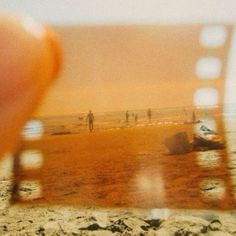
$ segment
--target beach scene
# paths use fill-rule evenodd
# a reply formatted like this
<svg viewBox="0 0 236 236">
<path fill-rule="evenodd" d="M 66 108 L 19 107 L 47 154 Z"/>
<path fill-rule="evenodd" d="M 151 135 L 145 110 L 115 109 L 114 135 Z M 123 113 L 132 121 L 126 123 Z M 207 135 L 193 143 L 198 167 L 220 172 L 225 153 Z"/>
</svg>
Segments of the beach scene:
<svg viewBox="0 0 236 236">
<path fill-rule="evenodd" d="M 55 28 L 61 37 L 66 62 L 59 81 L 49 92 L 34 118 L 40 132 L 41 123 L 41 138 L 30 140 L 30 134 L 38 133 L 36 125 L 25 127 L 21 146 L 17 149 L 14 169 L 16 185 L 16 201 L 24 201 L 19 190 L 22 183 L 35 179 L 40 183 L 42 195 L 33 201 L 50 203 L 90 205 L 107 207 L 180 208 L 216 208 L 234 209 L 233 185 L 228 167 L 228 154 L 226 146 L 226 121 L 235 116 L 235 104 L 225 104 L 225 78 L 224 69 L 227 64 L 227 57 L 232 29 L 230 25 L 213 28 L 222 31 L 222 27 L 226 32 L 224 41 L 221 46 L 204 49 L 201 34 L 212 28 L 200 25 L 192 26 L 152 26 L 124 26 L 84 26 Z M 40 168 L 31 168 L 23 161 L 31 152 L 37 156 L 37 150 L 42 157 Z M 206 163 L 208 154 L 214 160 L 214 164 Z M 209 49 L 213 57 L 202 57 Z M 212 193 L 205 193 L 206 188 Z M 56 181 L 59 177 L 62 181 Z M 206 68 L 205 59 L 208 63 Z"/>
<path fill-rule="evenodd" d="M 180 152 L 171 153 L 172 149 L 168 149 L 167 138 L 177 134 L 177 141 L 182 138 L 180 134 L 184 134 L 188 142 L 192 142 L 194 136 L 199 135 L 204 136 L 205 131 L 203 127 L 213 130 L 218 126 L 218 132 L 225 141 L 226 134 L 233 136 L 235 132 L 234 126 L 235 120 L 235 113 L 231 114 L 227 119 L 230 124 L 230 130 L 223 131 L 223 119 L 220 108 L 207 108 L 207 116 L 204 108 L 194 112 L 194 118 L 190 110 L 167 109 L 163 111 L 147 109 L 146 114 L 142 111 L 132 114 L 140 114 L 140 121 L 135 119 L 135 115 L 131 115 L 131 120 L 128 112 L 101 114 L 98 118 L 93 114 L 94 119 L 93 130 L 89 126 L 89 112 L 82 124 L 80 117 L 62 117 L 44 121 L 49 123 L 45 127 L 45 134 L 41 140 L 37 141 L 28 140 L 23 143 L 20 152 L 15 161 L 15 175 L 17 183 L 37 179 L 42 187 L 43 194 L 34 200 L 38 203 L 48 203 L 93 205 L 107 207 L 111 206 L 116 207 L 167 208 L 216 208 L 234 209 L 235 205 L 234 195 L 234 187 L 231 178 L 234 173 L 234 161 L 229 158 L 235 152 L 228 153 L 225 147 L 218 146 L 211 148 L 210 144 L 195 150 L 187 149 Z M 41 153 L 43 157 L 42 163 L 31 168 L 24 163 L 24 159 L 31 155 L 32 159 Z M 38 129 L 32 130 L 28 127 L 28 134 L 32 135 Z M 17 200 L 21 200 L 20 186 Z M 204 117 L 206 118 L 198 121 L 197 117 Z M 178 145 L 187 145 L 181 141 Z M 187 188 L 189 194 L 184 193 Z M 64 122 L 63 127 L 59 122 Z M 57 182 L 58 177 L 62 180 Z M 73 119 L 76 123 L 72 124 Z"/>
<path fill-rule="evenodd" d="M 229 91 L 236 83 L 226 80 L 230 45 L 233 33 L 232 25 L 215 26 L 199 24 L 194 25 L 119 25 L 97 26 L 53 26 L 61 41 L 65 56 L 65 64 L 59 79 L 50 89 L 38 110 L 22 131 L 21 141 L 15 151 L 4 158 L 0 166 L 3 170 L 0 175 L 2 216 L 0 230 L 3 235 L 171 235 L 235 235 L 236 181 L 236 104 L 233 98 L 229 99 Z M 207 36 L 212 30 L 224 35 L 220 39 L 217 46 L 211 47 Z"/>
</svg>

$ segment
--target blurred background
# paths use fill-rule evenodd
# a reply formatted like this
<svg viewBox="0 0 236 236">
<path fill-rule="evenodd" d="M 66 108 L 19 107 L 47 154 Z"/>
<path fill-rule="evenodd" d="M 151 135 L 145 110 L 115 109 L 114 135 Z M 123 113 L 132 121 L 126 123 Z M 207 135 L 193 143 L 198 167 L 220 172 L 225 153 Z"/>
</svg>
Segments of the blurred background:
<svg viewBox="0 0 236 236">
<path fill-rule="evenodd" d="M 233 0 L 180 0 L 176 1 L 172 0 L 97 0 L 90 1 L 84 0 L 52 0 L 48 1 L 20 0 L 0 0 L 0 7 L 7 9 L 28 14 L 34 17 L 36 20 L 51 24 L 107 24 L 140 23 L 144 24 L 155 23 L 161 23 L 165 24 L 174 23 L 211 23 L 215 22 L 226 23 L 236 23 L 236 2 Z"/>
<path fill-rule="evenodd" d="M 169 0 L 95 0 L 91 1 L 81 0 L 60 0 L 40 1 L 26 0 L 22 1 L 14 0 L 0 0 L 0 8 L 9 11 L 32 16 L 35 20 L 52 26 L 58 34 L 61 40 L 65 56 L 65 65 L 60 79 L 47 95 L 36 116 L 48 116 L 75 115 L 87 112 L 90 108 L 95 112 L 106 112 L 147 109 L 149 106 L 153 108 L 188 107 L 195 105 L 225 105 L 224 110 L 234 112 L 236 108 L 235 102 L 236 98 L 236 35 L 235 31 L 236 17 L 236 2 L 232 0 L 181 0 L 177 1 Z M 205 90 L 197 90 L 201 85 L 206 86 Z M 173 95 L 165 97 L 166 90 Z M 211 88 L 212 83 L 218 91 Z M 185 89 L 185 93 L 177 94 Z"/>
</svg>

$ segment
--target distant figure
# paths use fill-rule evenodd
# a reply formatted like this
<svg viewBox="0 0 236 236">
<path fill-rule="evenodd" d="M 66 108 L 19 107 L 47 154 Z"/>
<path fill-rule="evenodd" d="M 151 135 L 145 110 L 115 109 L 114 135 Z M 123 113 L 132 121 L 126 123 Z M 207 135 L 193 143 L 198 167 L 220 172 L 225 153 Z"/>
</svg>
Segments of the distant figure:
<svg viewBox="0 0 236 236">
<path fill-rule="evenodd" d="M 88 123 L 89 127 L 89 131 L 92 132 L 93 130 L 94 115 L 93 114 L 91 110 L 89 110 L 89 112 L 87 116 L 86 120 Z"/>
<path fill-rule="evenodd" d="M 138 114 L 135 114 L 134 119 L 136 125 L 138 121 Z"/>
<path fill-rule="evenodd" d="M 192 122 L 196 122 L 196 115 L 194 111 L 193 110 L 192 117 Z"/>
<path fill-rule="evenodd" d="M 150 108 L 147 110 L 147 114 L 149 122 L 150 123 L 151 123 L 152 113 L 151 109 Z"/>
<path fill-rule="evenodd" d="M 126 117 L 126 122 L 128 125 L 129 121 L 129 112 L 127 110 L 125 115 Z"/>
<path fill-rule="evenodd" d="M 187 112 L 185 108 L 183 110 L 184 115 L 186 116 L 187 114 Z"/>
</svg>

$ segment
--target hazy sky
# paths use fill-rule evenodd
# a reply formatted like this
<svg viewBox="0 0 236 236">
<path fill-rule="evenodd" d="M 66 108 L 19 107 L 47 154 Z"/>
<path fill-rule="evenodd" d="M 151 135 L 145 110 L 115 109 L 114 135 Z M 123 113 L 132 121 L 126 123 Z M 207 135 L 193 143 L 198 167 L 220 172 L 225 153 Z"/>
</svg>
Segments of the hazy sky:
<svg viewBox="0 0 236 236">
<path fill-rule="evenodd" d="M 196 77 L 195 66 L 198 59 L 204 56 L 216 56 L 225 63 L 228 44 L 218 50 L 204 50 L 199 44 L 200 26 L 183 27 L 168 27 L 168 25 L 199 23 L 220 23 L 224 22 L 236 24 L 236 0 L 106 0 L 0 0 L 0 8 L 28 14 L 37 20 L 51 25 L 87 25 L 87 27 L 62 27 L 56 29 L 61 39 L 65 55 L 65 65 L 60 79 L 54 88 L 50 90 L 44 103 L 39 112 L 40 115 L 55 115 L 76 113 L 90 109 L 97 111 L 119 110 L 152 107 L 192 105 L 191 95 L 194 93 L 193 88 L 200 87 L 199 81 Z M 235 80 L 228 85 L 228 100 L 231 101 L 236 87 L 235 73 L 236 47 L 234 47 L 229 66 L 223 69 Z M 157 23 L 156 27 L 122 27 L 118 25 L 131 24 L 143 25 Z M 223 88 L 223 83 L 216 81 L 217 86 Z M 205 85 L 210 86 L 210 82 L 205 81 Z M 104 27 L 101 25 L 117 25 Z M 236 37 L 234 37 L 234 45 L 236 45 Z M 100 27 L 94 27 L 94 25 L 100 25 Z"/>
<path fill-rule="evenodd" d="M 90 24 L 99 23 L 146 23 L 195 22 L 210 22 L 214 21 L 236 22 L 236 0 L 0 0 L 0 7 L 3 8 L 23 12 L 31 15 L 38 20 L 48 23 L 78 23 L 82 24 L 86 23 Z"/>
<path fill-rule="evenodd" d="M 65 57 L 65 65 L 60 79 L 50 91 L 47 96 L 44 103 L 39 112 L 40 115 L 64 115 L 82 112 L 86 112 L 90 109 L 96 112 L 138 109 L 145 109 L 149 107 L 158 108 L 162 107 L 189 106 L 193 105 L 193 95 L 195 90 L 202 86 L 208 87 L 214 85 L 222 93 L 225 64 L 229 42 L 230 28 L 227 28 L 227 39 L 224 45 L 215 49 L 204 49 L 199 42 L 199 36 L 203 26 L 199 25 L 166 26 L 154 25 L 144 26 L 89 26 L 63 27 L 55 28 L 59 35 L 63 46 Z M 198 59 L 207 55 L 217 57 L 222 61 L 223 67 L 222 73 L 214 80 L 200 80 L 196 75 L 195 70 Z"/>
</svg>

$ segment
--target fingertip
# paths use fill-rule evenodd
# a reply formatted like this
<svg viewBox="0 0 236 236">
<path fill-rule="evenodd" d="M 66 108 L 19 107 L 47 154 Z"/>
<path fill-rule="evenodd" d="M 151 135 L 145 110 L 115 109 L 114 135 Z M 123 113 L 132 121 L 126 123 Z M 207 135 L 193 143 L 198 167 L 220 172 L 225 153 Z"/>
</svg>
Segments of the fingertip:
<svg viewBox="0 0 236 236">
<path fill-rule="evenodd" d="M 58 38 L 53 31 L 39 24 L 28 17 L 21 17 L 0 13 L 0 76 L 0 127 L 0 158 L 3 153 L 10 150 L 16 145 L 19 140 L 21 130 L 25 123 L 30 117 L 40 103 L 45 91 L 53 80 L 58 77 L 62 62 L 62 52 Z"/>
<path fill-rule="evenodd" d="M 49 27 L 46 27 L 45 30 L 46 30 L 45 39 L 46 43 L 48 44 L 53 58 L 53 62 L 54 62 L 52 66 L 53 66 L 52 73 L 52 79 L 54 79 L 58 78 L 60 72 L 62 67 L 63 61 L 62 53 L 62 49 L 59 38 L 58 37 L 54 31 Z"/>
</svg>

